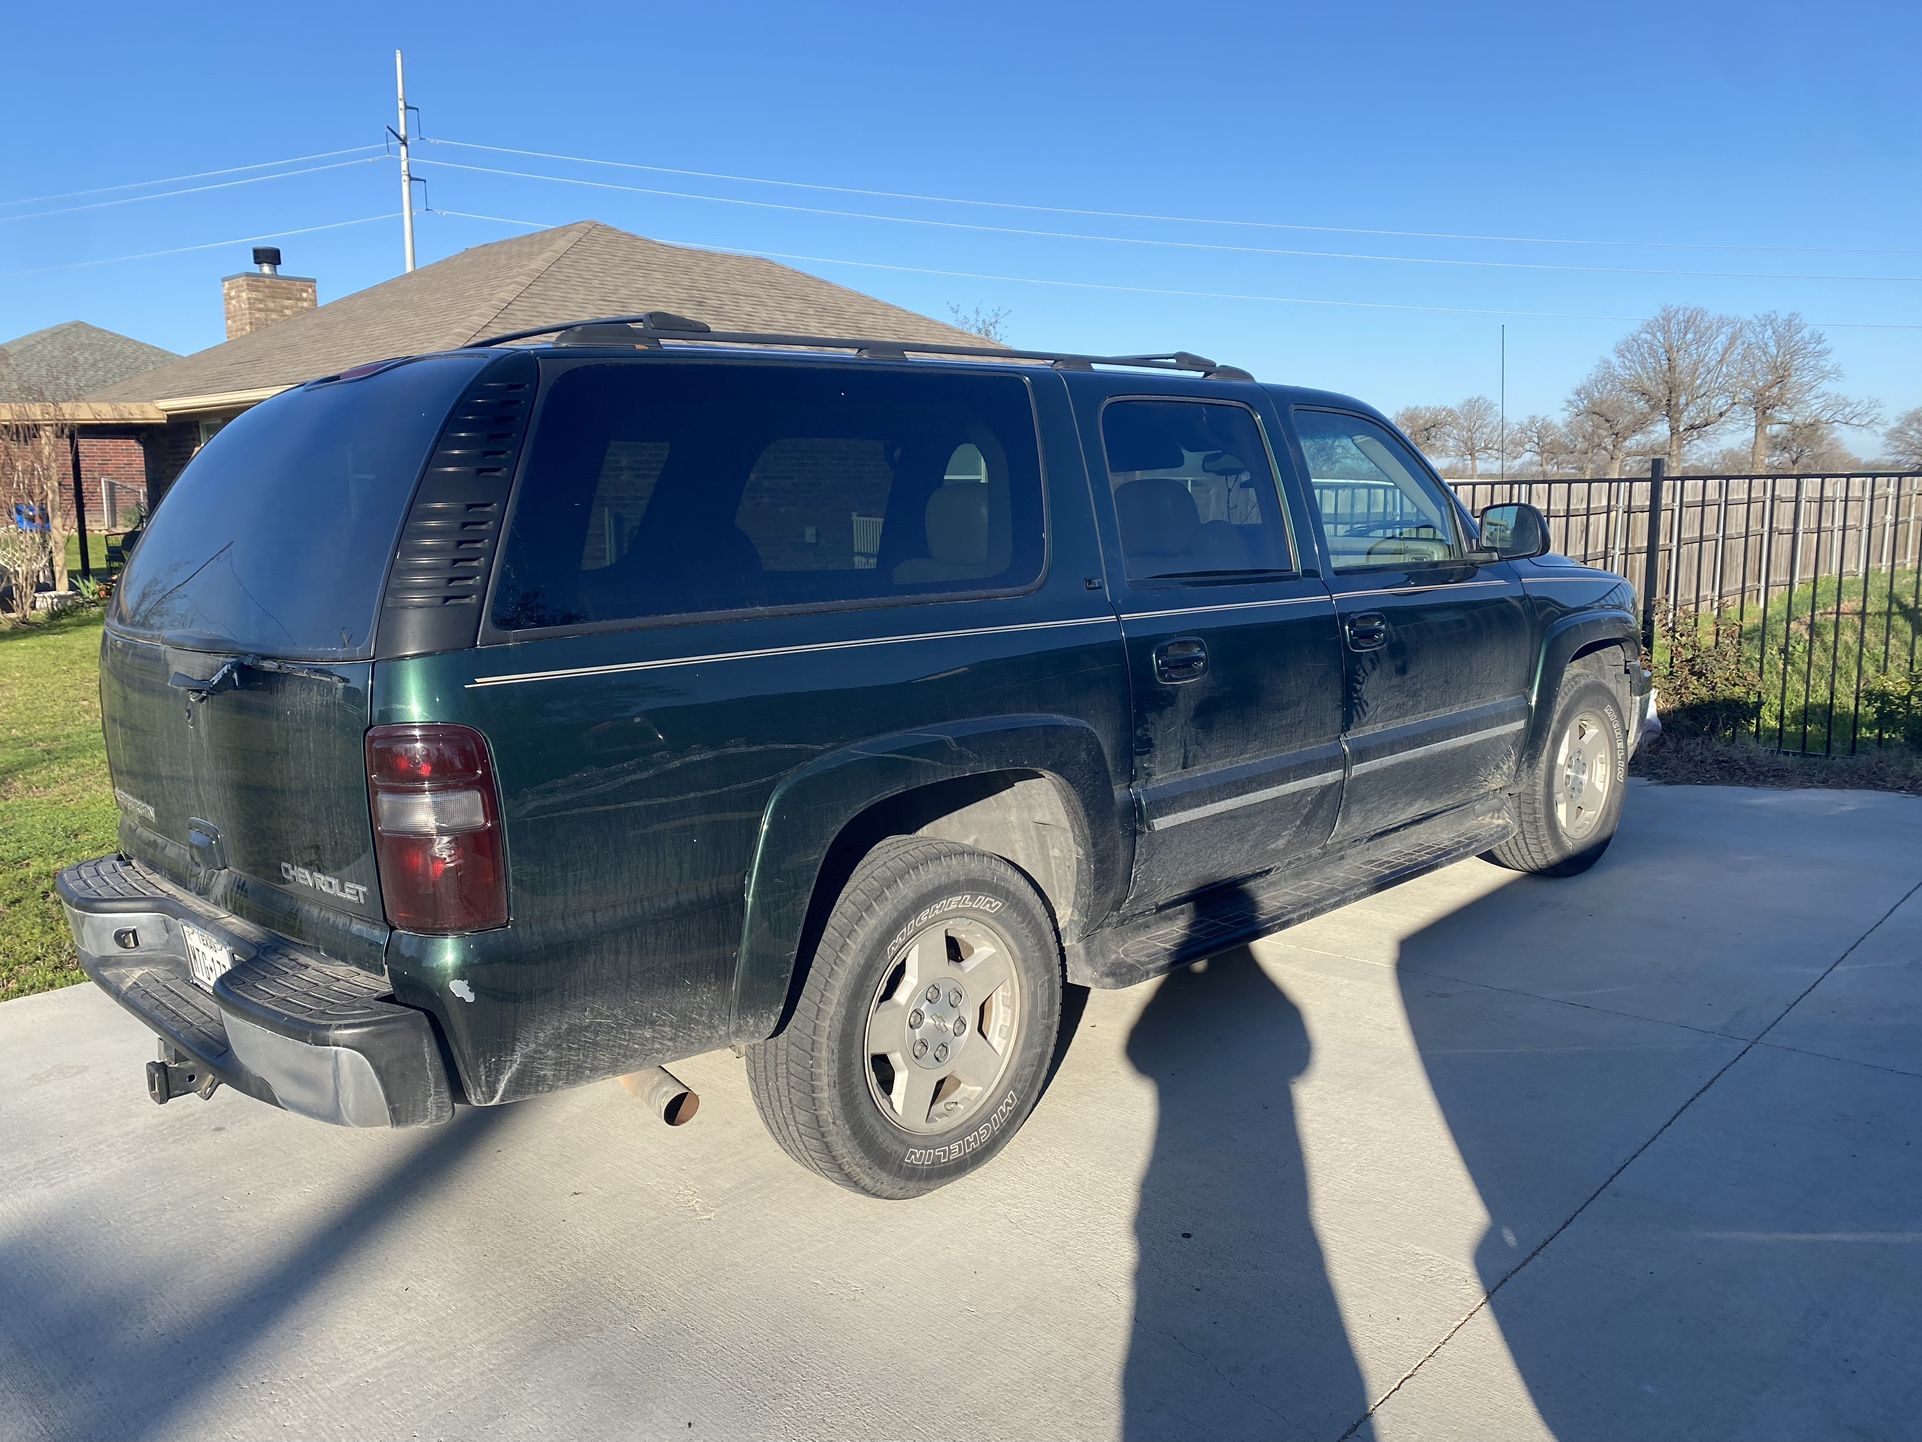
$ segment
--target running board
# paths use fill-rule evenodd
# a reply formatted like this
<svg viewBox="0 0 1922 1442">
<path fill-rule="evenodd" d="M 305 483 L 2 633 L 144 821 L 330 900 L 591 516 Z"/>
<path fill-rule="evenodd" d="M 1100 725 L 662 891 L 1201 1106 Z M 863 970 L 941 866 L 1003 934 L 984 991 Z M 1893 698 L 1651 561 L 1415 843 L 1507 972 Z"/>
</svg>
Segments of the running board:
<svg viewBox="0 0 1922 1442">
<path fill-rule="evenodd" d="M 1069 980 L 1101 988 L 1120 988 L 1144 981 L 1193 961 L 1280 931 L 1450 864 L 1479 855 L 1508 838 L 1514 830 L 1502 799 L 1428 820 L 1309 861 L 1216 888 L 1168 908 L 1117 923 L 1067 948 Z"/>
</svg>

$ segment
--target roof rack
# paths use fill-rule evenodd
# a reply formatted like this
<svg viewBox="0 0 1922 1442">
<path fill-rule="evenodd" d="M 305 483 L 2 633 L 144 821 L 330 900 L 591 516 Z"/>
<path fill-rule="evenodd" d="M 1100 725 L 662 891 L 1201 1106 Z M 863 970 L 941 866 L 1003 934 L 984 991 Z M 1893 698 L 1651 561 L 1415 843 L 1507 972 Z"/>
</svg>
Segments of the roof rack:
<svg viewBox="0 0 1922 1442">
<path fill-rule="evenodd" d="M 897 340 L 773 333 L 716 331 L 703 322 L 660 311 L 631 315 L 609 316 L 529 328 L 469 342 L 464 348 L 482 348 L 552 334 L 556 345 L 625 345 L 658 350 L 664 341 L 726 345 L 762 345 L 847 350 L 868 358 L 903 359 L 916 354 L 1046 362 L 1060 369 L 1087 370 L 1100 365 L 1198 373 L 1209 379 L 1253 380 L 1251 373 L 1186 351 L 1155 354 L 1104 355 Z"/>
</svg>

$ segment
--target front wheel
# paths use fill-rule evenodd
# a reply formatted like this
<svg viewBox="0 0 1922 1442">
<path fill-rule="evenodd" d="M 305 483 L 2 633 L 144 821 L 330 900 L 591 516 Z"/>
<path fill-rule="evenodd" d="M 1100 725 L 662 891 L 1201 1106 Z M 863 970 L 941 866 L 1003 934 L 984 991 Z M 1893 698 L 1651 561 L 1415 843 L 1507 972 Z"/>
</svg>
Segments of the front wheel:
<svg viewBox="0 0 1922 1442">
<path fill-rule="evenodd" d="M 1547 743 L 1513 800 L 1516 834 L 1489 853 L 1490 858 L 1514 870 L 1566 877 L 1586 870 L 1602 857 L 1617 829 L 1625 797 L 1627 764 L 1626 724 L 1616 691 L 1590 672 L 1567 676 L 1558 700 Z"/>
<path fill-rule="evenodd" d="M 879 1197 L 902 1198 L 930 1191 L 983 1165 L 1012 1138 L 1037 1099 L 1058 1032 L 1062 987 L 1061 949 L 1045 904 L 1022 874 L 1004 859 L 947 842 L 898 837 L 879 846 L 857 867 L 830 914 L 787 1027 L 772 1039 L 748 1047 L 749 1084 L 758 1110 L 777 1142 L 797 1161 L 842 1186 Z"/>
</svg>

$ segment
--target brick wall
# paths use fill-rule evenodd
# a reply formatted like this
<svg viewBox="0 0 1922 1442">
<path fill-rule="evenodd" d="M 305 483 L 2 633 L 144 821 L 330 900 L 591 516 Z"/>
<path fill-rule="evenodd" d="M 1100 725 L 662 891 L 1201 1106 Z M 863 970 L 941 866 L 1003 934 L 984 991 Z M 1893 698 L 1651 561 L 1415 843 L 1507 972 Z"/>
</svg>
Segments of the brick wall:
<svg viewBox="0 0 1922 1442">
<path fill-rule="evenodd" d="M 252 272 L 225 277 L 222 282 L 223 304 L 227 339 L 233 339 L 316 307 L 318 287 L 313 279 Z"/>
<path fill-rule="evenodd" d="M 123 431 L 85 430 L 78 435 L 82 482 L 89 531 L 125 529 L 133 524 L 136 511 L 147 506 L 146 459 L 138 430 L 131 428 Z M 71 519 L 71 485 L 62 492 L 66 511 Z"/>
<path fill-rule="evenodd" d="M 121 530 L 131 525 L 137 510 L 147 505 L 146 457 L 141 442 L 140 427 L 106 428 L 90 427 L 79 430 L 77 436 L 86 519 L 90 532 L 117 526 Z M 71 530 L 75 511 L 72 478 L 72 452 L 66 444 L 59 445 L 58 505 L 62 523 Z M 13 502 L 21 497 L 0 497 L 9 513 Z M 109 522 L 109 509 L 118 511 L 117 521 Z"/>
<path fill-rule="evenodd" d="M 141 435 L 146 458 L 146 474 L 150 511 L 191 458 L 199 443 L 199 427 L 197 419 L 171 421 L 164 426 L 146 428 Z"/>
</svg>

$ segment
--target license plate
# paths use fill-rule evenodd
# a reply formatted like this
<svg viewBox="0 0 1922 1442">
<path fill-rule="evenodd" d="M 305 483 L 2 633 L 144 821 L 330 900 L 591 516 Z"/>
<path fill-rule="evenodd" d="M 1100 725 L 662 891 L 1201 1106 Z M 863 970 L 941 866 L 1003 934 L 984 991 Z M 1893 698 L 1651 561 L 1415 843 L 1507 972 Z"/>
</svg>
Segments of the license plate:
<svg viewBox="0 0 1922 1442">
<path fill-rule="evenodd" d="M 192 926 L 182 923 L 181 930 L 187 953 L 192 981 L 202 989 L 210 991 L 218 977 L 231 968 L 234 959 L 230 950 L 212 936 Z"/>
</svg>

